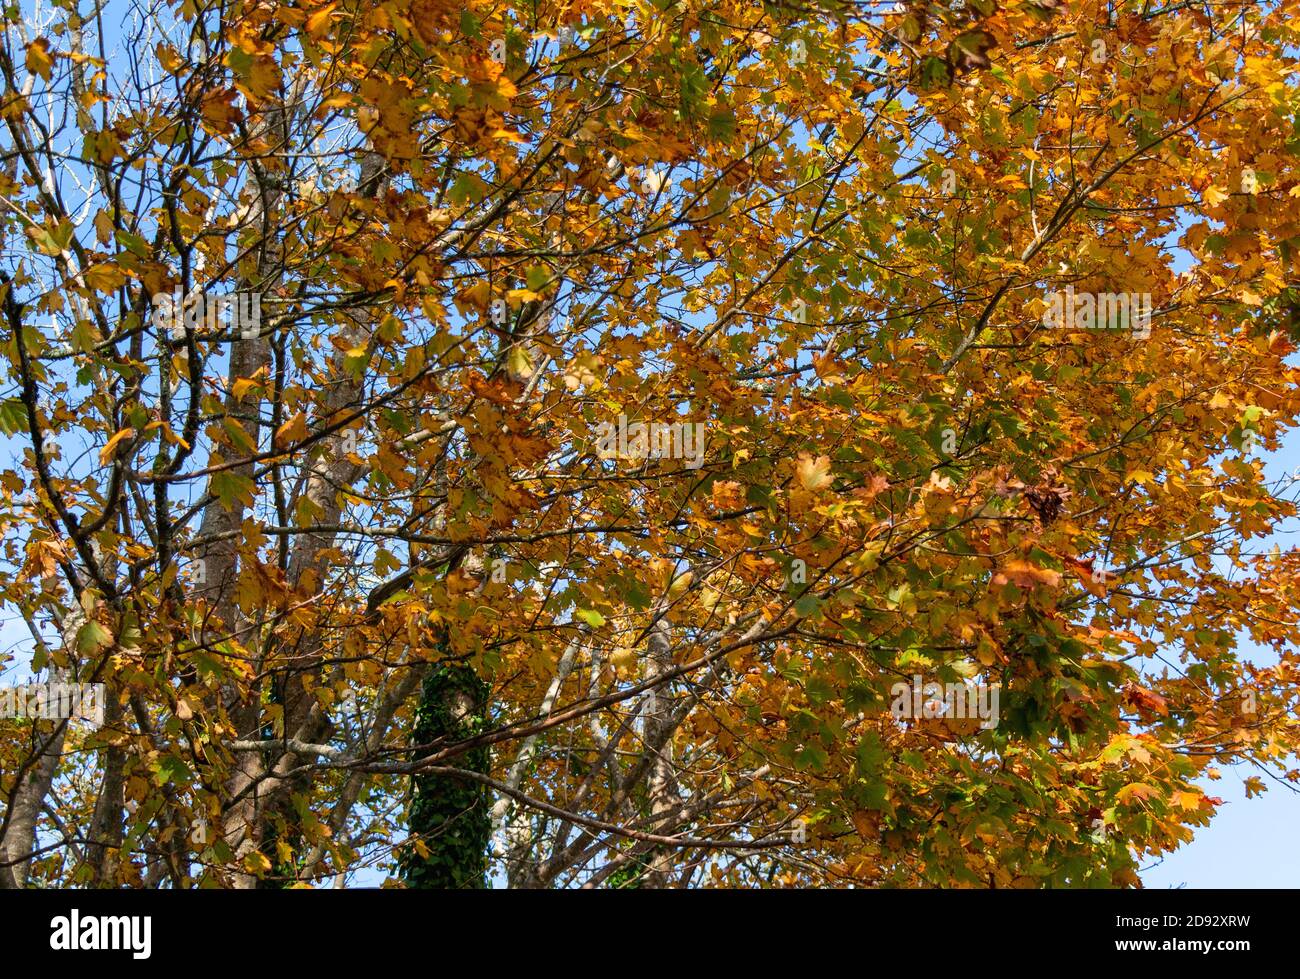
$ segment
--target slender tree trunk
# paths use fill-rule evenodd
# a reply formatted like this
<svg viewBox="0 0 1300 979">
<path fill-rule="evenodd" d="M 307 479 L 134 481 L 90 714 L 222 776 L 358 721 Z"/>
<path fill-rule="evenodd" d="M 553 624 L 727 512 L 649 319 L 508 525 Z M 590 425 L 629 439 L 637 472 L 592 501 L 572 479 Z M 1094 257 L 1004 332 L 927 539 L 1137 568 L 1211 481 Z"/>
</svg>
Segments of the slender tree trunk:
<svg viewBox="0 0 1300 979">
<path fill-rule="evenodd" d="M 103 886 L 110 886 L 116 881 L 119 849 L 124 835 L 123 813 L 125 801 L 125 782 L 124 773 L 127 757 L 126 751 L 122 747 L 112 746 L 104 751 L 104 772 L 90 825 L 87 855 L 92 881 Z M 123 723 L 123 709 L 110 683 L 107 687 L 104 721 L 109 730 L 119 728 Z"/>
<path fill-rule="evenodd" d="M 30 868 L 30 856 L 35 845 L 37 824 L 44 799 L 49 792 L 61 759 L 67 726 L 66 722 L 50 721 L 34 721 L 32 727 L 33 751 L 38 753 L 35 763 L 30 767 L 9 801 L 12 814 L 3 845 L 0 849 L 0 862 L 8 866 L 0 866 L 0 888 L 10 887 L 21 888 L 26 886 Z"/>
<path fill-rule="evenodd" d="M 645 751 L 651 755 L 650 773 L 647 786 L 648 804 L 652 821 L 652 831 L 662 833 L 671 830 L 671 814 L 677 811 L 679 803 L 677 792 L 672 746 L 675 706 L 669 687 L 667 683 L 649 689 L 645 703 Z M 652 627 L 647 640 L 646 674 L 648 679 L 664 674 L 673 666 L 671 643 L 671 627 L 665 618 L 660 618 Z M 645 879 L 646 886 L 656 888 L 666 887 L 673 862 L 673 852 L 658 850 L 649 859 Z"/>
</svg>

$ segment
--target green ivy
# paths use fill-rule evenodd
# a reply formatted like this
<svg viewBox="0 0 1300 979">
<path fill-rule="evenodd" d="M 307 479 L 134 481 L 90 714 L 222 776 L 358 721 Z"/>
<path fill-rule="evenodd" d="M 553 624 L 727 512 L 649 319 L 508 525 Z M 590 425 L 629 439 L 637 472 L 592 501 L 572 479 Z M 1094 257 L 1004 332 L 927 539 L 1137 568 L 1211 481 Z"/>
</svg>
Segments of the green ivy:
<svg viewBox="0 0 1300 979">
<path fill-rule="evenodd" d="M 398 869 L 407 887 L 421 889 L 479 889 L 487 887 L 487 858 L 490 839 L 490 799 L 486 785 L 454 776 L 424 774 L 412 776 L 408 826 L 412 840 L 421 839 L 429 852 L 425 857 L 410 843 L 402 848 Z M 432 668 L 423 682 L 412 739 L 413 744 L 426 744 L 443 739 L 450 741 L 469 738 L 485 730 L 489 687 L 470 666 L 441 664 Z M 459 766 L 486 774 L 489 766 L 489 748 L 476 748 L 456 760 Z M 458 718 L 455 706 L 468 698 L 471 709 Z"/>
</svg>

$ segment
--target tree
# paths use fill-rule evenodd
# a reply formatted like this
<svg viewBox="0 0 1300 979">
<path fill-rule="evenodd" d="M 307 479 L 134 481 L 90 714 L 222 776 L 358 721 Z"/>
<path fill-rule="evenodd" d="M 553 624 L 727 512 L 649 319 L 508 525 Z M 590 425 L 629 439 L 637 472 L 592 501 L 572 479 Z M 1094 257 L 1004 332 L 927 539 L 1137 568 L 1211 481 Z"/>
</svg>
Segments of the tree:
<svg viewBox="0 0 1300 979">
<path fill-rule="evenodd" d="M 1185 843 L 1218 805 L 1197 784 L 1226 764 L 1252 764 L 1290 788 L 1297 781 L 1297 553 L 1257 544 L 1296 513 L 1292 487 L 1267 483 L 1259 455 L 1297 421 L 1293 261 L 1300 238 L 1295 2 L 1208 6 L 1009 0 L 874 5 L 602 0 L 579 4 L 280 2 L 100 7 L 68 0 L 31 18 L 10 7 L 1 51 L 4 341 L 3 601 L 30 630 L 18 663 L 107 689 L 103 725 L 0 719 L 0 885 L 289 886 L 384 871 L 410 886 L 1134 885 L 1142 860 Z M 1243 657 L 1243 637 L 1278 653 L 1270 666 Z"/>
</svg>

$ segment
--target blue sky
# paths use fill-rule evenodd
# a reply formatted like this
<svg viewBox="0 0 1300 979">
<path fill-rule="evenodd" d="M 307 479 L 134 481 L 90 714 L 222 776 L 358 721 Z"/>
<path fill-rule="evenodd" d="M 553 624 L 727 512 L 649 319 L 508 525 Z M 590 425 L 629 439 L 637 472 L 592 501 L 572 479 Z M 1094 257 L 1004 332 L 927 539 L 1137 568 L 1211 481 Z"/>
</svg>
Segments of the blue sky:
<svg viewBox="0 0 1300 979">
<path fill-rule="evenodd" d="M 1206 793 L 1225 800 L 1210 826 L 1199 829 L 1193 841 L 1140 874 L 1146 885 L 1152 888 L 1183 887 L 1300 887 L 1300 792 L 1292 791 L 1250 766 L 1222 767 L 1219 781 L 1202 780 Z M 1300 429 L 1291 431 L 1278 452 L 1264 454 L 1267 477 L 1279 481 L 1291 474 L 1300 474 Z M 1300 522 L 1289 521 L 1263 542 L 1255 542 L 1254 550 L 1264 550 L 1276 543 L 1284 550 L 1300 544 Z M 1246 800 L 1243 784 L 1246 778 L 1259 773 L 1268 787 L 1266 794 Z M 1257 662 L 1275 662 L 1271 652 L 1243 643 L 1241 654 Z"/>
</svg>

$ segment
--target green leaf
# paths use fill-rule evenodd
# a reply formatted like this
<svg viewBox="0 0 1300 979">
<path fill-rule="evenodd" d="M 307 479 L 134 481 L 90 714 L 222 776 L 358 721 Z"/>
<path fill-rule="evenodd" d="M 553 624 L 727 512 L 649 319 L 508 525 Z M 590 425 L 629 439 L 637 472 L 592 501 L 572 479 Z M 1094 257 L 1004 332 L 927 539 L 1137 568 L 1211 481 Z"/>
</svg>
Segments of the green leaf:
<svg viewBox="0 0 1300 979">
<path fill-rule="evenodd" d="M 448 193 L 448 197 L 453 205 L 462 206 L 469 202 L 477 202 L 482 196 L 480 183 L 473 175 L 463 173 L 458 175 Z"/>
<path fill-rule="evenodd" d="M 354 379 L 360 381 L 371 358 L 371 352 L 366 347 L 355 347 L 345 351 L 343 367 Z"/>
<path fill-rule="evenodd" d="M 865 787 L 860 797 L 864 808 L 874 810 L 881 811 L 888 808 L 888 804 L 885 785 L 881 782 L 872 782 Z"/>
<path fill-rule="evenodd" d="M 709 88 L 709 81 L 702 68 L 698 65 L 685 66 L 682 72 L 680 86 L 680 100 L 682 117 L 686 119 L 692 118 L 697 114 L 699 107 Z"/>
<path fill-rule="evenodd" d="M 803 617 L 807 617 L 816 613 L 820 607 L 821 603 L 819 599 L 812 593 L 805 593 L 795 604 L 795 611 L 798 616 Z"/>
<path fill-rule="evenodd" d="M 951 82 L 951 68 L 946 60 L 932 56 L 927 56 L 922 62 L 920 70 L 920 82 L 922 88 L 929 89 L 940 87 L 945 87 Z"/>
<path fill-rule="evenodd" d="M 594 609 L 578 609 L 575 615 L 593 628 L 598 628 L 604 625 L 606 621 L 603 615 Z"/>
<path fill-rule="evenodd" d="M 115 237 L 117 243 L 141 258 L 149 258 L 149 247 L 143 238 L 122 230 L 116 230 Z"/>
<path fill-rule="evenodd" d="M 716 140 L 729 140 L 734 137 L 737 129 L 736 117 L 729 109 L 718 108 L 710 116 L 708 122 L 709 137 Z"/>
<path fill-rule="evenodd" d="M 804 745 L 796 754 L 795 761 L 798 767 L 816 772 L 824 771 L 829 761 L 829 755 L 821 746 L 814 743 Z"/>
<path fill-rule="evenodd" d="M 106 627 L 94 620 L 89 620 L 77 633 L 77 649 L 84 654 L 94 654 L 111 645 L 113 641 L 113 635 Z"/>
<path fill-rule="evenodd" d="M 253 479 L 228 471 L 223 471 L 214 475 L 211 482 L 211 491 L 227 510 L 233 509 L 234 505 L 240 502 L 250 506 L 253 502 Z"/>
<path fill-rule="evenodd" d="M 29 234 L 33 237 L 41 251 L 52 256 L 58 256 L 68 249 L 73 235 L 73 228 L 70 222 L 62 222 L 51 232 L 42 227 L 32 227 L 28 229 Z"/>
<path fill-rule="evenodd" d="M 541 292 L 550 280 L 549 274 L 545 268 L 541 266 L 533 266 L 526 270 L 526 281 L 528 289 L 535 292 Z"/>
<path fill-rule="evenodd" d="M 162 758 L 157 763 L 156 770 L 160 780 L 160 784 L 173 783 L 180 785 L 188 785 L 193 776 L 187 765 L 179 758 L 170 755 Z"/>
<path fill-rule="evenodd" d="M 0 432 L 10 436 L 27 427 L 27 417 L 25 403 L 19 399 L 7 399 L 0 403 Z"/>
</svg>

